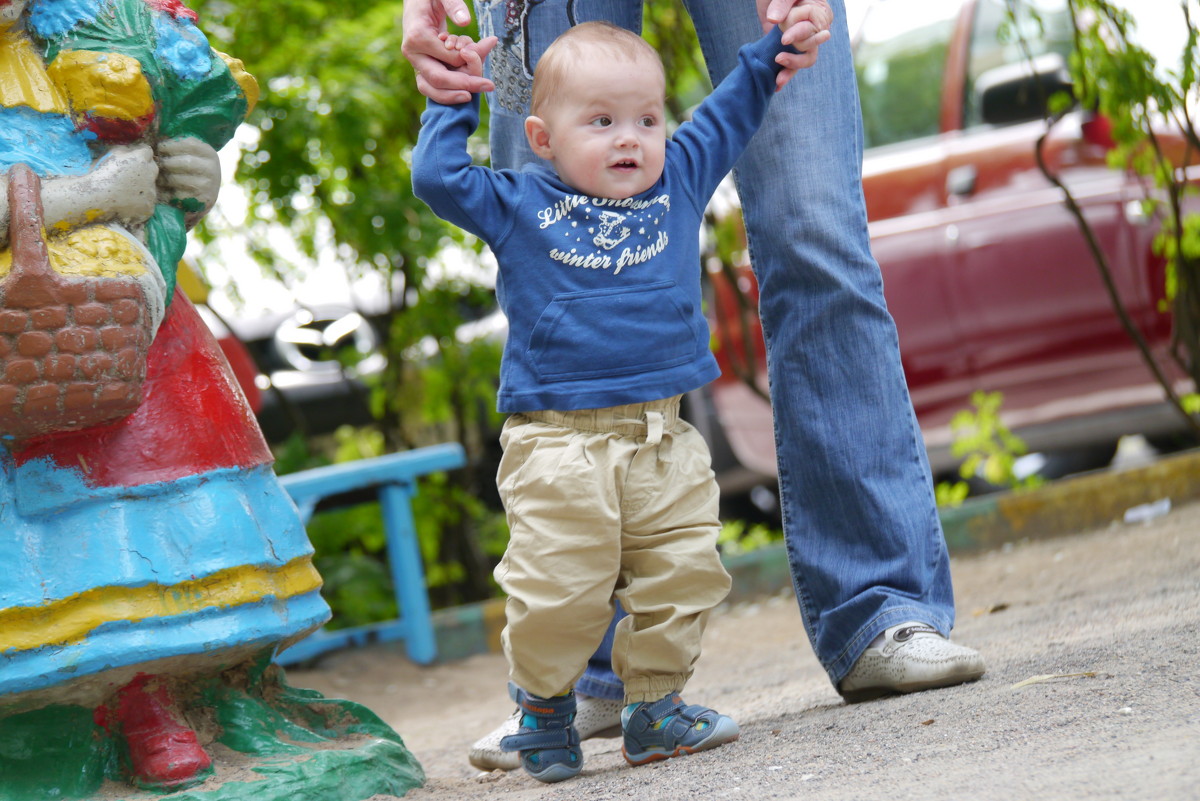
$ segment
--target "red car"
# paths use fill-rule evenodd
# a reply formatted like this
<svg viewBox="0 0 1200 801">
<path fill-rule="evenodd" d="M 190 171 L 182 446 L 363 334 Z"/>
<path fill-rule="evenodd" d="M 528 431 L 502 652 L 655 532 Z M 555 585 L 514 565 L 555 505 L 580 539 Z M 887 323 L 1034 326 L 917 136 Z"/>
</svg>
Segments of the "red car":
<svg viewBox="0 0 1200 801">
<path fill-rule="evenodd" d="M 1034 451 L 1082 459 L 1074 467 L 1106 464 L 1122 434 L 1173 437 L 1185 429 L 1119 322 L 1087 245 L 1058 191 L 1035 164 L 1035 141 L 1045 133 L 1044 92 L 1069 87 L 1065 56 L 1070 50 L 1071 28 L 1064 2 L 1038 1 L 1042 30 L 1032 29 L 1036 76 L 1018 44 L 999 41 L 1007 4 L 999 0 L 892 0 L 872 5 L 856 37 L 855 56 L 865 127 L 864 183 L 873 251 L 881 266 L 888 304 L 898 326 L 904 368 L 935 476 L 955 470 L 949 422 L 977 390 L 1003 393 L 1002 418 Z M 1135 176 L 1107 167 L 1107 121 L 1077 109 L 1056 125 L 1046 150 L 1050 164 L 1084 208 L 1110 258 L 1120 296 L 1160 356 L 1170 335 L 1170 318 L 1159 311 L 1162 265 L 1150 246 L 1155 230 L 1142 215 Z M 714 465 L 727 493 L 773 483 L 776 468 L 769 406 L 737 377 L 732 360 L 752 351 L 760 386 L 766 388 L 766 371 L 757 319 L 743 327 L 728 280 L 715 274 L 710 309 L 725 373 L 717 383 L 689 397 L 688 414 L 713 443 Z M 754 297 L 755 286 L 747 264 L 735 278 Z"/>
</svg>

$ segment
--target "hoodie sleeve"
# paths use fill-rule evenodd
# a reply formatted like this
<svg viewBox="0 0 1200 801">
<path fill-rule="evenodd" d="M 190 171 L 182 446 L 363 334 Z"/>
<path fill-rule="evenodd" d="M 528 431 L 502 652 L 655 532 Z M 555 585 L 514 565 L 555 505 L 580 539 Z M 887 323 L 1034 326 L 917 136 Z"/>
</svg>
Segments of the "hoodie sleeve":
<svg viewBox="0 0 1200 801">
<path fill-rule="evenodd" d="M 454 224 L 492 244 L 504 236 L 519 198 L 518 174 L 507 171 L 497 171 L 473 164 L 467 149 L 467 140 L 479 125 L 479 96 L 475 95 L 470 102 L 451 106 L 428 101 L 412 160 L 413 192 L 440 218 Z"/>
<path fill-rule="evenodd" d="M 759 40 L 745 45 L 739 51 L 738 64 L 697 108 L 690 119 L 678 128 L 672 138 L 670 148 L 687 184 L 691 188 L 697 208 L 702 211 L 718 184 L 731 169 L 760 126 L 775 90 L 775 79 L 783 67 L 774 61 L 776 54 L 795 49 L 781 44 L 781 32 L 777 25 Z"/>
</svg>

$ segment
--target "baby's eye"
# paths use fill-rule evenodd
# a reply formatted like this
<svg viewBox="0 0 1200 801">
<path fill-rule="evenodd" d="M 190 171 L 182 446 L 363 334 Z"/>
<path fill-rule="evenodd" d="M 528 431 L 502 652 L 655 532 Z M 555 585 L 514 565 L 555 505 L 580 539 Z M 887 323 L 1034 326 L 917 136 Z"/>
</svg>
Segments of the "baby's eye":
<svg viewBox="0 0 1200 801">
<path fill-rule="evenodd" d="M 606 127 L 612 124 L 612 118 L 602 115 L 592 119 L 592 125 L 599 127 Z"/>
<path fill-rule="evenodd" d="M 639 120 L 639 125 L 650 128 L 654 127 L 657 123 L 657 119 L 651 116 L 646 116 Z"/>
</svg>

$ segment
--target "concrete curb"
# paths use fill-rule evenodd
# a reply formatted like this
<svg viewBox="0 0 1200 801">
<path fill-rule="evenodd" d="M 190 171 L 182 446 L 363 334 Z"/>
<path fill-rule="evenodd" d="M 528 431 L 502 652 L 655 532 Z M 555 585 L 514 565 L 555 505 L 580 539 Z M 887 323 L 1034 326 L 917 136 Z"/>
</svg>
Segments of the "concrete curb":
<svg viewBox="0 0 1200 801">
<path fill-rule="evenodd" d="M 1068 535 L 1123 521 L 1128 510 L 1168 499 L 1174 507 L 1200 498 L 1200 449 L 1163 458 L 1144 466 L 1100 472 L 1058 481 L 1036 490 L 1022 493 L 1004 493 L 970 500 L 957 508 L 941 510 L 942 524 L 950 554 L 959 555 L 993 549 L 1011 542 Z M 500 650 L 500 633 L 504 625 L 504 600 L 497 599 L 438 611 L 433 614 L 439 662 L 453 661 L 476 654 Z M 727 602 L 735 603 L 781 592 L 792 583 L 784 545 L 779 544 L 724 559 L 734 582 Z"/>
</svg>

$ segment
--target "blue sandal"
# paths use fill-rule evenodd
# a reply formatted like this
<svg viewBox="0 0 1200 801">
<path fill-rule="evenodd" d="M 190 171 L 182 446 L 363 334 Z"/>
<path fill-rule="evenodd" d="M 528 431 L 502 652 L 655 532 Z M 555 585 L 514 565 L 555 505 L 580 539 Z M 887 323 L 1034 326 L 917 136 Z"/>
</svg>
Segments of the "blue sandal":
<svg viewBox="0 0 1200 801">
<path fill-rule="evenodd" d="M 582 768 L 583 760 L 579 736 L 573 724 L 576 708 L 576 700 L 573 692 L 550 699 L 545 699 L 534 696 L 510 682 L 509 693 L 521 712 L 520 726 L 517 734 L 505 736 L 499 742 L 502 751 L 518 751 L 525 771 L 535 779 L 548 783 L 562 781 L 578 775 Z"/>
<path fill-rule="evenodd" d="M 647 702 L 625 710 L 622 715 L 624 735 L 623 755 L 629 764 L 638 765 L 713 748 L 738 739 L 740 733 L 737 724 L 732 719 L 709 708 L 696 705 L 685 705 L 680 696 L 673 693 L 653 703 Z"/>
</svg>

